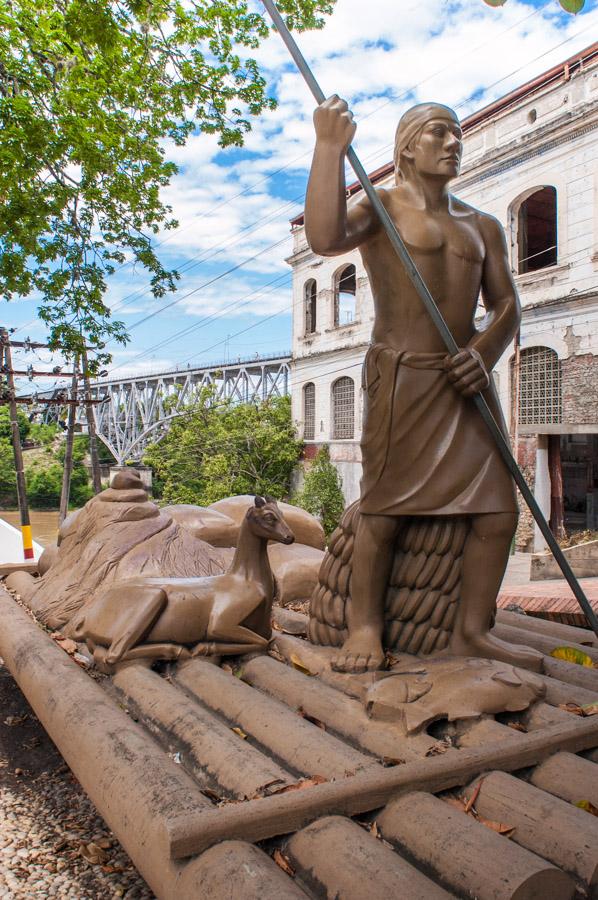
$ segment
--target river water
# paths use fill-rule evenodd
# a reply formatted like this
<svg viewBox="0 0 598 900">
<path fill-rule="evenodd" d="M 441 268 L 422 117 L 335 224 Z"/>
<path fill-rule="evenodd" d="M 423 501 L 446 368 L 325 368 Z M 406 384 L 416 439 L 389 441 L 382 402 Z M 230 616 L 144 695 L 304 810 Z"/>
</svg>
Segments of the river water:
<svg viewBox="0 0 598 900">
<path fill-rule="evenodd" d="M 33 539 L 44 547 L 49 545 L 55 543 L 57 537 L 59 513 L 57 510 L 49 511 L 40 511 L 30 510 L 30 516 Z M 0 510 L 0 517 L 10 524 L 18 528 L 20 527 L 20 520 L 18 510 L 8 511 Z"/>
</svg>

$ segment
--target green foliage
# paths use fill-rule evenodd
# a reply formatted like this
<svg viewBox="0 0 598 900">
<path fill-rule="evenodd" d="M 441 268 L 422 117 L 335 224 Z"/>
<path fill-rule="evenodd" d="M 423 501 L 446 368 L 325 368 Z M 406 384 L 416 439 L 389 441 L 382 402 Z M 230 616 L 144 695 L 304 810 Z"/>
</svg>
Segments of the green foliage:
<svg viewBox="0 0 598 900">
<path fill-rule="evenodd" d="M 265 17 L 251 10 L 246 0 L 128 0 L 0 0 L 0 267 L 0 293 L 8 298 L 37 291 L 42 297 L 39 316 L 49 329 L 52 346 L 61 343 L 72 350 L 82 350 L 83 337 L 101 351 L 107 338 L 126 343 L 125 324 L 112 320 L 104 298 L 107 277 L 128 257 L 150 271 L 152 292 L 157 298 L 176 288 L 177 273 L 166 269 L 155 254 L 151 238 L 162 227 L 173 228 L 176 224 L 159 195 L 177 169 L 166 157 L 165 139 L 181 146 L 195 130 L 218 135 L 221 146 L 242 145 L 252 117 L 275 107 L 253 54 L 270 31 Z M 281 0 L 279 7 L 297 29 L 321 27 L 320 13 L 330 13 L 334 0 Z M 99 353 L 96 365 L 109 361 L 109 354 Z"/>
<path fill-rule="evenodd" d="M 329 446 L 325 445 L 318 452 L 312 466 L 306 474 L 303 489 L 294 496 L 293 502 L 320 519 L 327 537 L 330 536 L 339 523 L 345 507 L 341 478 L 336 468 L 330 460 Z"/>
<path fill-rule="evenodd" d="M 5 438 L 0 437 L 0 507 L 9 508 L 17 505 L 17 494 L 13 451 L 11 442 Z"/>
<path fill-rule="evenodd" d="M 33 423 L 31 425 L 29 437 L 30 441 L 45 448 L 50 449 L 55 441 L 57 435 L 61 430 L 56 424 L 47 424 Z"/>
<path fill-rule="evenodd" d="M 579 13 L 585 6 L 585 0 L 559 0 L 560 5 L 567 13 L 575 14 Z M 488 5 L 496 8 L 502 6 L 506 3 L 506 0 L 483 0 Z"/>
<path fill-rule="evenodd" d="M 289 398 L 277 398 L 258 404 L 215 404 L 213 391 L 206 388 L 197 404 L 175 421 L 164 439 L 148 448 L 144 461 L 154 469 L 154 487 L 168 503 L 191 503 L 205 506 L 225 497 L 240 494 L 269 494 L 279 500 L 288 495 L 291 475 L 298 460 L 301 448 L 292 424 Z"/>
<path fill-rule="evenodd" d="M 0 406 L 0 440 L 6 440 L 11 441 L 12 437 L 11 433 L 10 416 L 10 412 L 8 406 Z M 21 409 L 17 409 L 17 418 L 21 442 L 25 441 L 29 434 L 31 425 L 27 416 Z"/>
</svg>

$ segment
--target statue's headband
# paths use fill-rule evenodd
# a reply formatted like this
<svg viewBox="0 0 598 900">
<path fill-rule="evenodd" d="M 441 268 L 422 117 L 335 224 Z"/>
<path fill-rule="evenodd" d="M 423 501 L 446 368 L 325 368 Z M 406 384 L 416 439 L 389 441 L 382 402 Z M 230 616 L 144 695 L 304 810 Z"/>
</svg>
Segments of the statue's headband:
<svg viewBox="0 0 598 900">
<path fill-rule="evenodd" d="M 397 174 L 400 168 L 400 160 L 401 154 L 418 133 L 429 121 L 437 119 L 447 119 L 459 126 L 459 121 L 455 112 L 445 105 L 434 103 L 423 103 L 410 108 L 401 118 L 396 131 L 394 161 Z"/>
</svg>

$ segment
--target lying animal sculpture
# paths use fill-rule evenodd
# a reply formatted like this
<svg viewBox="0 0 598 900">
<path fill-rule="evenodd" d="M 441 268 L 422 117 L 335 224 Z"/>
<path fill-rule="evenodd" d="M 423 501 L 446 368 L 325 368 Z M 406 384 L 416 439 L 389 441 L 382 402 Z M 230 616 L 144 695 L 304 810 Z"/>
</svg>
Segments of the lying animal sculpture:
<svg viewBox="0 0 598 900">
<path fill-rule="evenodd" d="M 106 591 L 100 593 L 73 624 L 73 637 L 86 642 L 97 661 L 111 666 L 122 661 L 141 658 L 170 659 L 201 655 L 236 655 L 265 649 L 271 637 L 271 612 L 274 590 L 274 581 L 267 553 L 268 540 L 291 545 L 295 538 L 274 500 L 257 496 L 254 506 L 250 507 L 241 527 L 236 551 L 228 572 L 220 575 L 188 578 L 137 577 L 112 583 Z"/>
</svg>

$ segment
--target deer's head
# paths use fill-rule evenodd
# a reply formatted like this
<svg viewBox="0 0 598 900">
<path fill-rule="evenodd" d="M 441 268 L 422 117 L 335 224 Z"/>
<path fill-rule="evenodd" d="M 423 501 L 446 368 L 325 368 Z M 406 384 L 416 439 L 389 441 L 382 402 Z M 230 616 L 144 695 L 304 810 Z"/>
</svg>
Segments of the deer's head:
<svg viewBox="0 0 598 900">
<path fill-rule="evenodd" d="M 254 506 L 249 509 L 247 514 L 253 533 L 260 537 L 285 544 L 293 544 L 295 536 L 287 524 L 275 500 L 268 496 L 264 497 L 256 496 Z"/>
</svg>

